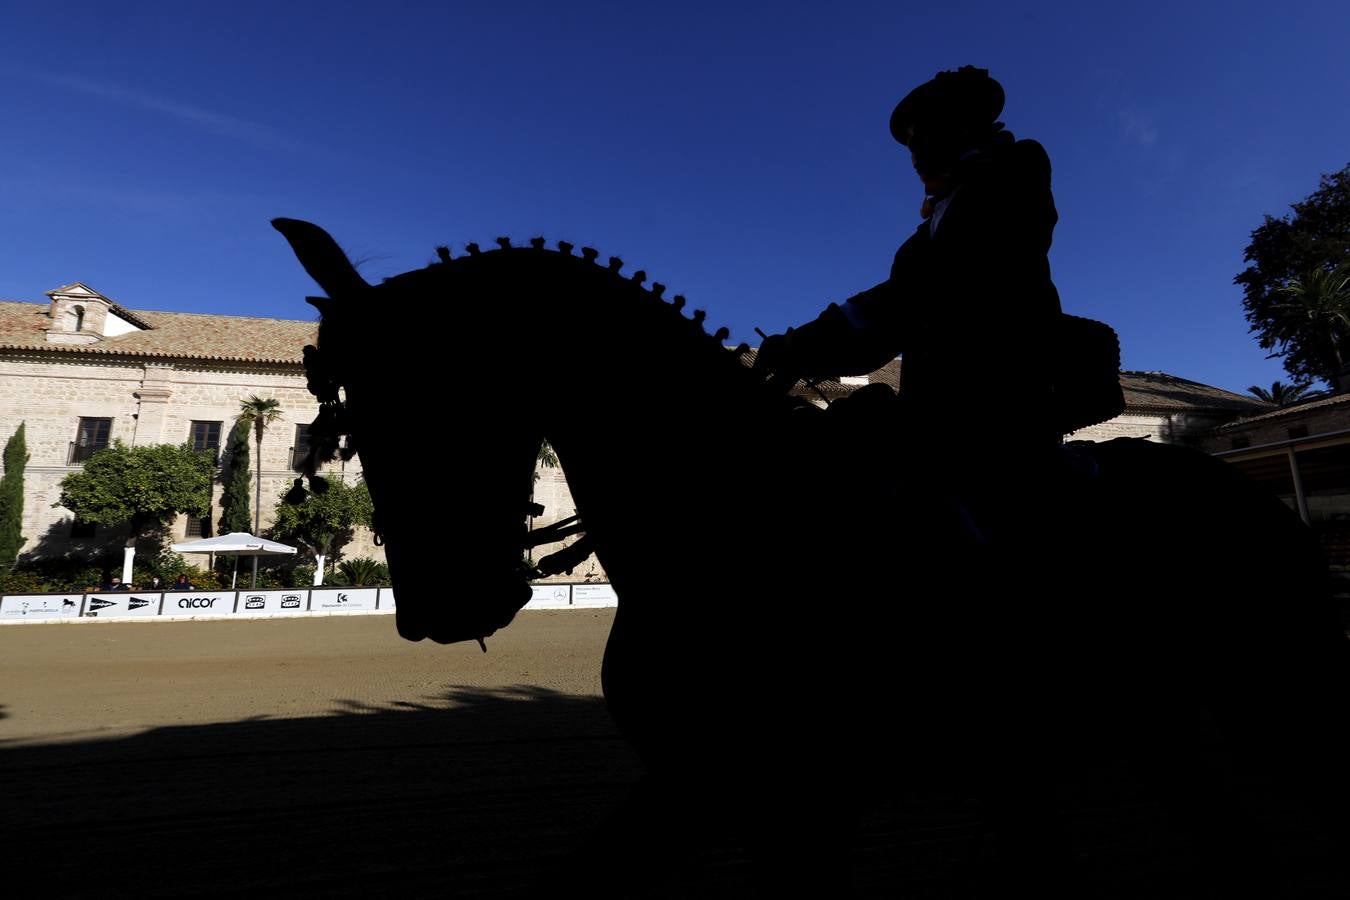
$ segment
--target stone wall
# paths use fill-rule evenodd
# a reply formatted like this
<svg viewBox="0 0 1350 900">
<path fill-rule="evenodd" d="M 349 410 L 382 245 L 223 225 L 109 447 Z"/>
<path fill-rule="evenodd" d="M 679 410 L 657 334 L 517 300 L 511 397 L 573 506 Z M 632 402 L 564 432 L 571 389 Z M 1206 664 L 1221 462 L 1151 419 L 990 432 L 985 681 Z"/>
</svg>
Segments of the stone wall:
<svg viewBox="0 0 1350 900">
<path fill-rule="evenodd" d="M 190 440 L 192 421 L 221 422 L 221 445 L 227 441 L 242 400 L 251 395 L 280 400 L 281 417 L 265 431 L 262 447 L 262 531 L 271 526 L 277 501 L 297 477 L 290 464 L 297 426 L 311 422 L 319 407 L 306 388 L 301 366 L 212 366 L 189 361 L 154 361 L 37 352 L 0 355 L 0 446 L 25 422 L 29 462 L 26 471 L 23 533 L 27 539 L 22 553 L 50 555 L 107 543 L 107 533 L 91 542 L 70 539 L 71 512 L 51 505 L 59 499 L 61 479 L 82 467 L 67 461 L 82 418 L 111 418 L 110 439 L 137 446 L 166 443 L 179 444 Z M 362 528 L 342 554 L 348 558 L 368 556 L 383 560 L 383 549 L 374 546 L 371 535 Z M 324 474 L 354 483 L 360 476 L 359 461 L 325 465 Z M 220 514 L 221 481 L 213 488 L 211 526 L 213 534 Z M 172 530 L 174 540 L 185 539 L 186 517 L 179 517 Z M 250 437 L 251 470 L 259 471 L 256 448 Z"/>
</svg>

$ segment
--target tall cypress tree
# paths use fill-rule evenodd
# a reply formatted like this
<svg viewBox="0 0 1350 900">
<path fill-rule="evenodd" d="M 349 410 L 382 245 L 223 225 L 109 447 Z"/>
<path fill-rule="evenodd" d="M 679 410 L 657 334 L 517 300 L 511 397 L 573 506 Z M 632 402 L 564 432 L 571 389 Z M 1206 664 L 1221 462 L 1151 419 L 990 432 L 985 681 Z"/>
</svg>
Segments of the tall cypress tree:
<svg viewBox="0 0 1350 900">
<path fill-rule="evenodd" d="M 219 522 L 221 535 L 236 532 L 249 532 L 252 526 L 250 507 L 250 452 L 249 443 L 251 427 L 249 421 L 239 421 L 233 431 L 226 475 L 226 483 L 221 502 L 222 512 Z"/>
<path fill-rule="evenodd" d="M 15 433 L 6 444 L 3 454 L 4 474 L 0 479 L 0 574 L 7 572 L 16 564 L 18 552 L 24 541 L 22 533 L 24 469 L 29 458 L 26 448 L 26 422 L 22 422 Z"/>
</svg>

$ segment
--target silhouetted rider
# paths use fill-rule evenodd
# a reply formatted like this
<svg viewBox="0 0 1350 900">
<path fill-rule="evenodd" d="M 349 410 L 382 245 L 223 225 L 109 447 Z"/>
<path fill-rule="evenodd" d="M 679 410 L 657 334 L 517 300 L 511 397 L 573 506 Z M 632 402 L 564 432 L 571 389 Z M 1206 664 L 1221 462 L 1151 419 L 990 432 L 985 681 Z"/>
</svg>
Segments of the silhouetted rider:
<svg viewBox="0 0 1350 900">
<path fill-rule="evenodd" d="M 783 376 L 824 377 L 869 373 L 902 354 L 901 396 L 908 423 L 947 452 L 976 442 L 1014 451 L 1059 443 L 1049 414 L 1050 368 L 1047 349 L 1060 308 L 1047 257 L 1057 216 L 1051 190 L 1051 166 L 1044 148 L 1033 140 L 1016 141 L 997 119 L 1004 106 L 1004 90 L 985 70 L 969 66 L 941 73 L 905 96 L 893 112 L 889 126 L 895 139 L 910 150 L 913 165 L 924 186 L 923 222 L 897 252 L 887 281 L 840 304 L 831 304 L 817 319 L 787 333 L 764 339 L 755 366 Z"/>
</svg>

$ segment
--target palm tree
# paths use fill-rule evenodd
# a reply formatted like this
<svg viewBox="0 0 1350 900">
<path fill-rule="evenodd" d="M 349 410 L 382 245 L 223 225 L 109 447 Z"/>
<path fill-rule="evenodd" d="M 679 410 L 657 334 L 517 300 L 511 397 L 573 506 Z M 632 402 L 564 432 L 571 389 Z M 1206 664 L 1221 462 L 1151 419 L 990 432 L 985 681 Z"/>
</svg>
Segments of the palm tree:
<svg viewBox="0 0 1350 900">
<path fill-rule="evenodd" d="M 260 534 L 262 453 L 262 442 L 264 433 L 268 426 L 281 417 L 280 402 L 274 398 L 264 399 L 253 394 L 241 403 L 241 412 L 236 418 L 236 422 L 249 422 L 253 426 L 257 453 L 255 503 L 255 534 Z"/>
<path fill-rule="evenodd" d="M 1249 393 L 1264 401 L 1272 403 L 1282 407 L 1289 405 L 1305 397 L 1311 385 L 1310 383 L 1287 385 L 1277 379 L 1268 390 L 1257 385 L 1248 388 Z"/>
<path fill-rule="evenodd" d="M 1275 333 L 1277 341 L 1284 347 L 1306 343 L 1310 345 L 1322 371 L 1317 373 L 1338 390 L 1345 390 L 1341 380 L 1348 374 L 1345 349 L 1350 336 L 1350 264 L 1342 264 L 1331 269 L 1318 269 L 1290 281 L 1276 291 L 1288 299 L 1271 307 L 1278 317 Z"/>
<path fill-rule="evenodd" d="M 537 461 L 538 465 L 548 468 L 555 468 L 560 464 L 556 453 L 549 442 L 545 440 L 541 444 L 537 454 Z M 534 473 L 534 481 L 537 482 L 540 474 L 537 467 Z"/>
<path fill-rule="evenodd" d="M 541 444 L 537 454 L 536 467 L 532 475 L 532 485 L 537 483 L 540 476 L 540 467 L 549 468 L 556 468 L 560 465 L 556 453 L 549 442 L 545 440 Z M 522 560 L 527 570 L 532 570 L 534 566 L 533 554 L 527 554 Z M 535 516 L 532 514 L 528 516 L 527 529 L 533 530 Z M 534 501 L 534 490 L 532 486 L 530 500 L 532 505 Z"/>
</svg>

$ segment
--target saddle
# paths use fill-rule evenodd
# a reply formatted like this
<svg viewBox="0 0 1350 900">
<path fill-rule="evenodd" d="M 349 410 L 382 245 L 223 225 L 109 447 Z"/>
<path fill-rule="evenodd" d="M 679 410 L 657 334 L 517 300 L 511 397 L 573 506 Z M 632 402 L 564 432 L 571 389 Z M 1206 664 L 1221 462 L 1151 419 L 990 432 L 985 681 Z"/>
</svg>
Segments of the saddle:
<svg viewBox="0 0 1350 900">
<path fill-rule="evenodd" d="M 915 449 L 924 436 L 913 434 L 914 421 L 905 415 L 902 400 L 885 384 L 870 384 L 831 404 L 823 415 L 834 443 L 858 468 L 850 477 L 857 477 L 862 471 L 895 473 L 877 487 L 876 496 L 889 499 L 886 505 L 895 508 L 906 506 L 920 493 L 934 503 L 972 546 L 993 543 L 1002 528 L 989 522 L 1005 518 L 995 507 L 1007 499 L 1003 490 L 991 490 L 992 497 L 980 497 L 981 472 L 963 480 L 959 470 L 952 473 L 964 486 L 922 486 L 917 491 L 912 483 L 924 469 L 924 453 Z M 1050 440 L 1111 419 L 1124 412 L 1125 402 L 1119 380 L 1119 343 L 1115 331 L 1108 324 L 1062 313 L 1051 341 L 1049 408 L 1045 411 L 1047 440 L 1044 452 L 1022 448 L 1016 451 L 1025 460 L 1028 477 L 1061 497 L 1068 488 L 1098 478 L 1099 466 L 1088 441 L 1052 444 Z M 939 471 L 952 465 L 974 467 L 972 453 L 959 452 L 940 459 Z M 989 453 L 998 454 L 1000 449 L 991 443 Z M 979 413 L 972 401 L 972 416 Z"/>
<path fill-rule="evenodd" d="M 1119 380 L 1120 351 L 1117 333 L 1105 323 L 1062 313 L 1057 321 L 1056 332 L 1048 345 L 1054 350 L 1050 361 L 1051 384 L 1051 419 L 1058 433 L 1064 435 L 1114 418 L 1124 412 L 1125 404 Z"/>
</svg>

